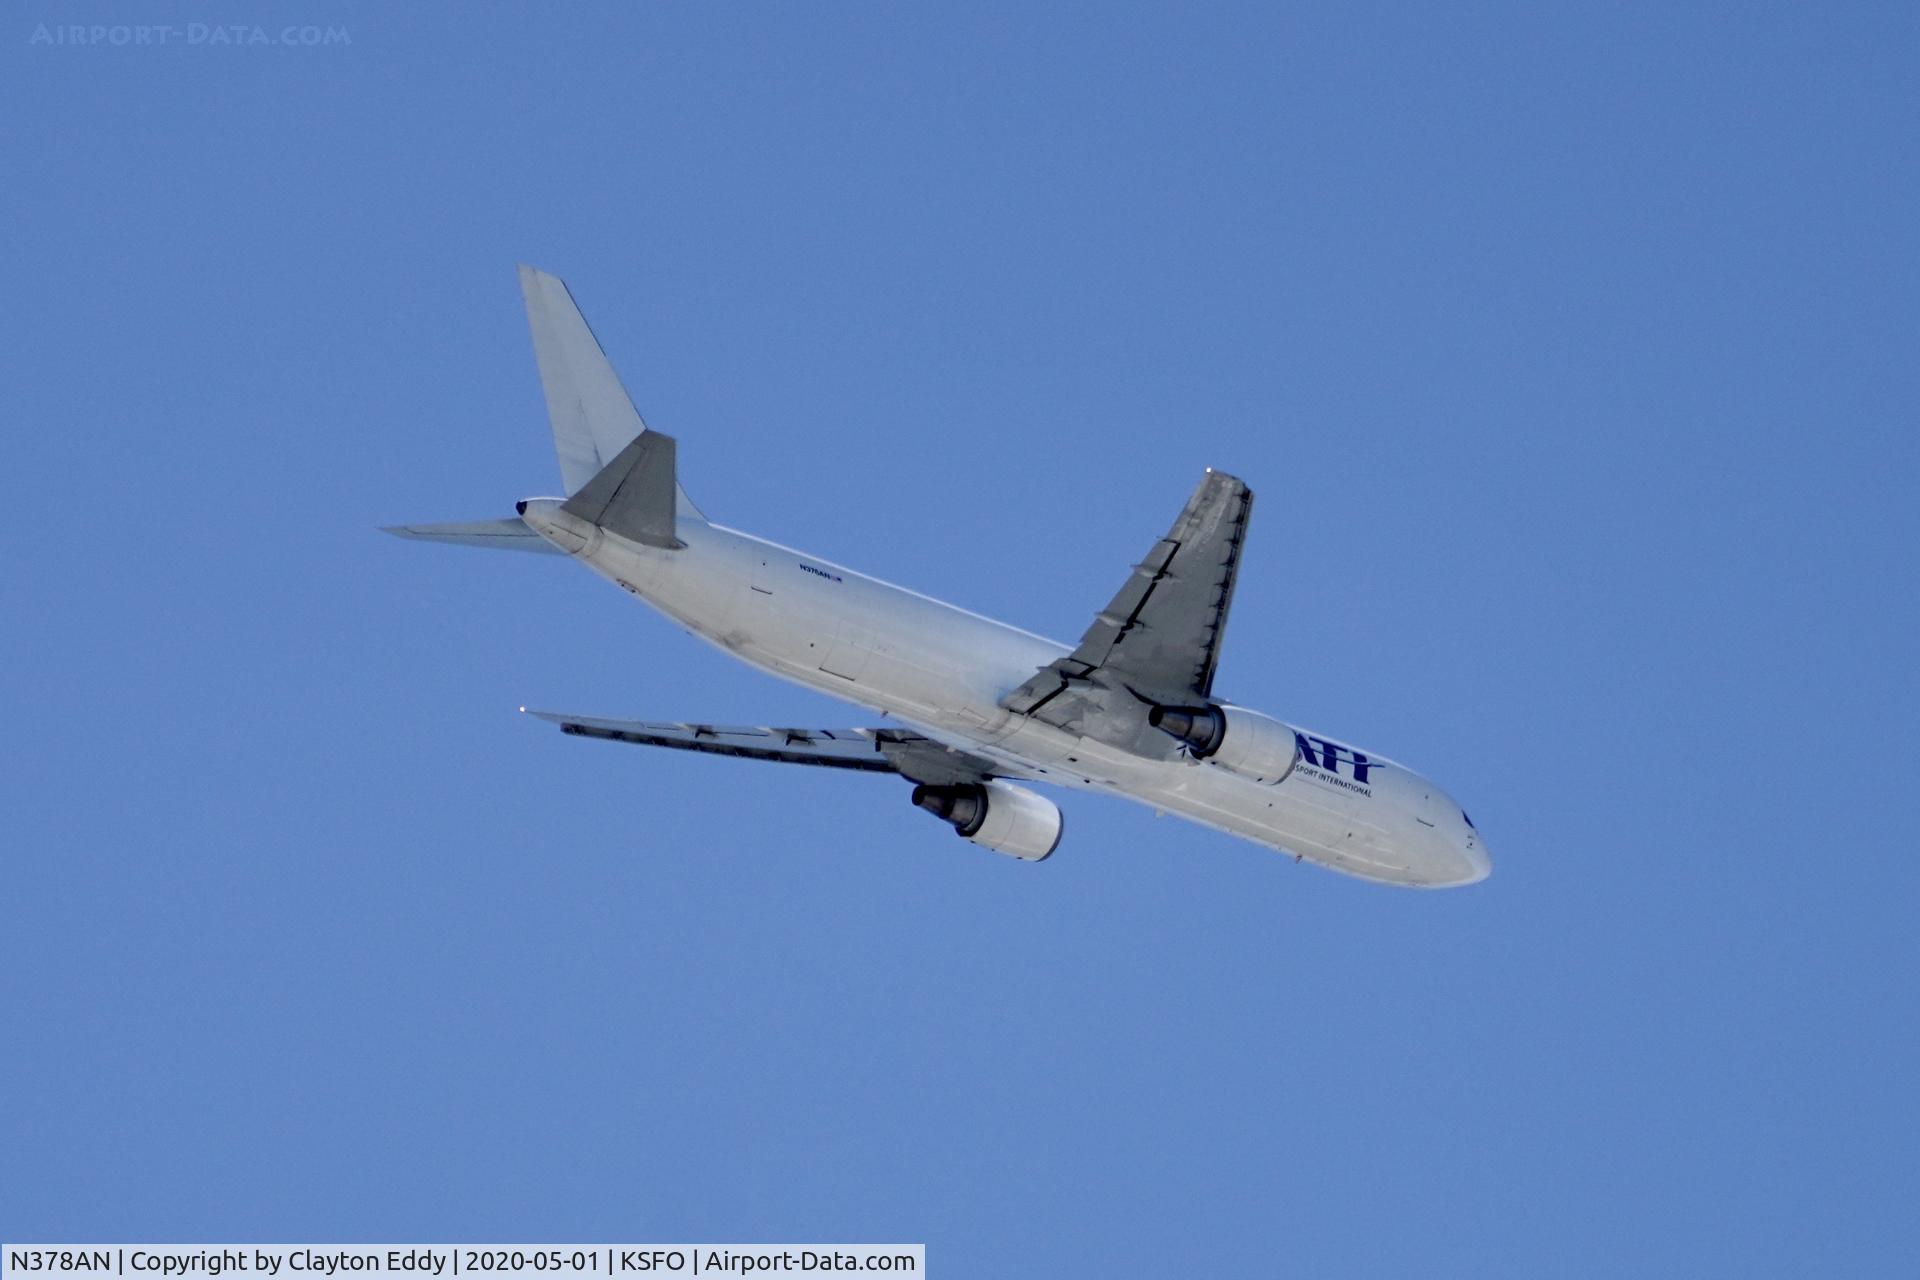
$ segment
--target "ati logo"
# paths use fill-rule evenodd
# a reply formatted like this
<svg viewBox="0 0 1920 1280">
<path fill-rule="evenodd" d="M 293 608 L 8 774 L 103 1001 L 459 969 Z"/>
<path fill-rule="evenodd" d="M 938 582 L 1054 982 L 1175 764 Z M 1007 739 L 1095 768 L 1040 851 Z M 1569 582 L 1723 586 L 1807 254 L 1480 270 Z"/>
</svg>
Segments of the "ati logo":
<svg viewBox="0 0 1920 1280">
<path fill-rule="evenodd" d="M 1342 762 L 1349 765 L 1354 783 L 1368 785 L 1371 762 L 1365 754 L 1326 740 L 1296 733 L 1296 744 L 1305 763 L 1338 776 Z"/>
</svg>

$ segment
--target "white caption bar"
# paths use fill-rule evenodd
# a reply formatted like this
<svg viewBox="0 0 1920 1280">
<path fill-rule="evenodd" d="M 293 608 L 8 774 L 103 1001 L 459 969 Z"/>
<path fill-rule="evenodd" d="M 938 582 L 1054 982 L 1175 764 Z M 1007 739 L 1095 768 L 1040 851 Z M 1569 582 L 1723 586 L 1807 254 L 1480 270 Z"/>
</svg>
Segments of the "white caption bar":
<svg viewBox="0 0 1920 1280">
<path fill-rule="evenodd" d="M 864 1274 L 925 1275 L 925 1244 L 189 1244 L 12 1244 L 0 1246 L 0 1280 L 48 1280 L 49 1276 L 133 1277 L 137 1280 L 202 1280 L 238 1274 L 270 1280 L 341 1280 L 346 1277 L 379 1276 L 402 1280 L 443 1280 L 448 1277 L 609 1277 L 641 1274 L 739 1276 L 779 1274 L 847 1275 Z"/>
</svg>

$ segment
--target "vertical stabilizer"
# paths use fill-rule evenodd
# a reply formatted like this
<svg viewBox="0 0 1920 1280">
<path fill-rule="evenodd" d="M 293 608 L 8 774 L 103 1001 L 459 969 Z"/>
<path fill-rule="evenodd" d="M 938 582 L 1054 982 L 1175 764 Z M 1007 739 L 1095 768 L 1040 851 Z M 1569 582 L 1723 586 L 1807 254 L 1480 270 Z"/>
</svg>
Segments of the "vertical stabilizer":
<svg viewBox="0 0 1920 1280">
<path fill-rule="evenodd" d="M 519 276 L 564 484 L 569 496 L 581 490 L 647 428 L 567 288 L 559 278 L 526 265 L 519 266 Z M 704 519 L 675 481 L 674 488 L 679 514 Z"/>
</svg>

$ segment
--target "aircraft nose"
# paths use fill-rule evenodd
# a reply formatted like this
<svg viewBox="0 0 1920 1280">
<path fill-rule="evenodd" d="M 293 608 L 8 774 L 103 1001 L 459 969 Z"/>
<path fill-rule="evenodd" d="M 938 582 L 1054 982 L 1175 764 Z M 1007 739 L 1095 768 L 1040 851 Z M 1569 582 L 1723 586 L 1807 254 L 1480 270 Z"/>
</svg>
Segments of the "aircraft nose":
<svg viewBox="0 0 1920 1280">
<path fill-rule="evenodd" d="M 1464 885 L 1477 883 L 1486 879 L 1491 873 L 1491 861 L 1484 843 L 1476 834 L 1470 836 L 1457 850 L 1463 869 L 1463 873 L 1458 883 Z"/>
</svg>

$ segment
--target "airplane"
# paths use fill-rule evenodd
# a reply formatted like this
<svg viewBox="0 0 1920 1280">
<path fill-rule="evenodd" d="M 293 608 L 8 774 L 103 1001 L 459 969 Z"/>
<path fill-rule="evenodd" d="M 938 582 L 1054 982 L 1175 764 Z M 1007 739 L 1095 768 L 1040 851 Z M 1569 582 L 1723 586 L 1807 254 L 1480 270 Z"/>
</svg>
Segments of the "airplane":
<svg viewBox="0 0 1920 1280">
<path fill-rule="evenodd" d="M 1241 479 L 1209 468 L 1164 537 L 1155 542 L 1071 647 L 710 521 L 679 486 L 676 438 L 646 427 L 563 281 L 526 265 L 518 272 L 566 495 L 523 499 L 507 519 L 389 527 L 384 531 L 413 540 L 566 555 L 744 663 L 891 718 L 885 727 L 783 728 L 619 719 L 530 711 L 572 736 L 758 760 L 897 775 L 912 784 L 910 800 L 972 843 L 1028 863 L 1047 859 L 1062 840 L 1063 812 L 1035 784 L 1114 794 L 1360 879 L 1436 889 L 1480 882 L 1492 869 L 1485 842 L 1462 808 L 1431 781 L 1383 756 L 1235 704 L 1213 693 L 1216 671 L 1254 497 Z"/>
</svg>

